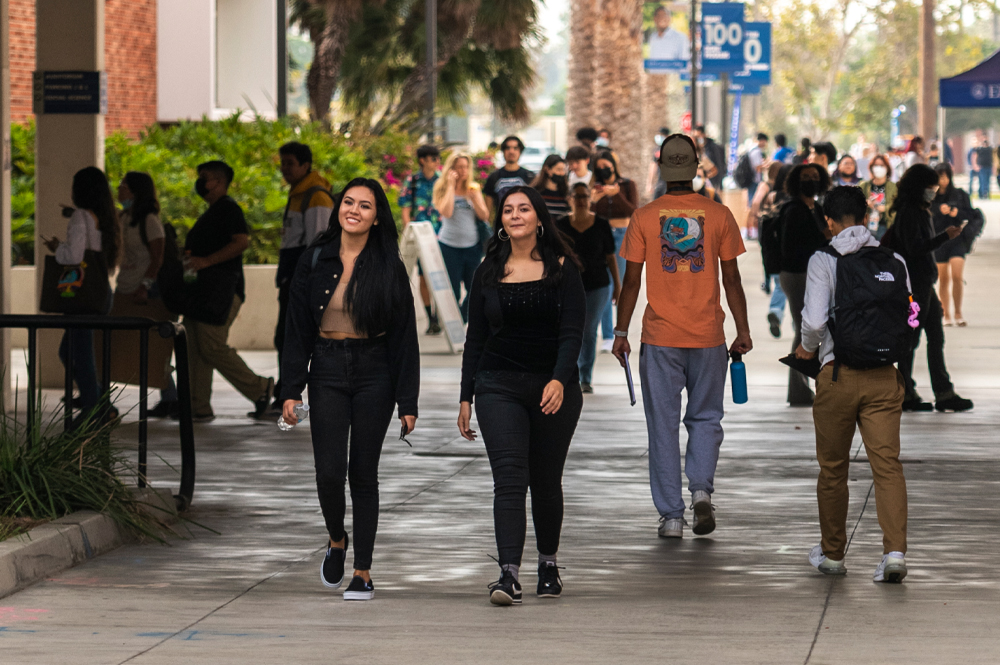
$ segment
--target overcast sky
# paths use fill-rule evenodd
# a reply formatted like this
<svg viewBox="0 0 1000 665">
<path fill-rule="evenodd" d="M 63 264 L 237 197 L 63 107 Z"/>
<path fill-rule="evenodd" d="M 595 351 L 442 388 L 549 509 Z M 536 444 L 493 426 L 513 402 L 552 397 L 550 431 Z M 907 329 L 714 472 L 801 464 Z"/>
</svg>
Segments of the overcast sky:
<svg viewBox="0 0 1000 665">
<path fill-rule="evenodd" d="M 564 30 L 565 26 L 562 20 L 562 16 L 568 11 L 569 5 L 569 0 L 539 0 L 539 19 L 545 34 L 550 41 L 555 40 Z"/>
</svg>

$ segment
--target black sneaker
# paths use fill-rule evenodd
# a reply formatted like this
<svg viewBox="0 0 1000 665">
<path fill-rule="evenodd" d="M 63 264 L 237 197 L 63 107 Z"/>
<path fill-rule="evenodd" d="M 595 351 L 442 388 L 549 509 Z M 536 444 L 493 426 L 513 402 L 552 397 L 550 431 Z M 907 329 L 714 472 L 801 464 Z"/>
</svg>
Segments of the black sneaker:
<svg viewBox="0 0 1000 665">
<path fill-rule="evenodd" d="M 503 571 L 499 580 L 489 586 L 491 592 L 490 601 L 493 605 L 508 606 L 515 604 L 521 604 L 522 600 L 522 593 L 521 586 L 510 571 Z"/>
<path fill-rule="evenodd" d="M 769 312 L 767 318 L 769 325 L 770 334 L 776 339 L 781 337 L 781 323 L 777 314 L 773 312 Z"/>
<path fill-rule="evenodd" d="M 937 400 L 935 404 L 935 409 L 940 412 L 952 411 L 953 412 L 964 412 L 972 409 L 974 405 L 972 401 L 968 399 L 962 398 L 956 394 L 951 395 L 953 396 L 941 400 Z"/>
<path fill-rule="evenodd" d="M 268 409 L 271 404 L 274 394 L 275 381 L 273 377 L 269 377 L 267 381 L 267 387 L 264 395 L 254 402 L 254 411 L 248 413 L 249 417 L 260 419 L 266 417 L 268 413 Z"/>
<path fill-rule="evenodd" d="M 562 585 L 557 564 L 545 562 L 538 565 L 538 575 L 537 596 L 543 598 L 558 598 L 562 590 Z"/>
<path fill-rule="evenodd" d="M 366 581 L 360 576 L 355 575 L 343 596 L 346 601 L 363 601 L 372 600 L 374 597 L 374 584 L 370 581 Z"/>
<path fill-rule="evenodd" d="M 349 538 L 345 531 L 344 548 L 334 548 L 328 546 L 325 558 L 321 565 L 321 580 L 325 587 L 330 588 L 339 588 L 342 584 L 344 576 L 347 547 L 349 543 Z"/>
<path fill-rule="evenodd" d="M 147 416 L 151 418 L 165 418 L 172 417 L 175 413 L 179 414 L 179 402 L 176 400 L 160 400 L 155 406 L 147 410 Z"/>
<path fill-rule="evenodd" d="M 436 318 L 431 320 L 425 334 L 430 335 L 437 335 L 442 333 L 442 329 L 437 319 Z"/>
<path fill-rule="evenodd" d="M 928 412 L 933 410 L 934 406 L 929 402 L 925 402 L 919 397 L 914 397 L 914 398 L 906 400 L 902 403 L 902 410 L 908 412 Z"/>
<path fill-rule="evenodd" d="M 594 390 L 591 383 L 581 383 L 581 392 L 585 394 L 593 394 Z"/>
</svg>

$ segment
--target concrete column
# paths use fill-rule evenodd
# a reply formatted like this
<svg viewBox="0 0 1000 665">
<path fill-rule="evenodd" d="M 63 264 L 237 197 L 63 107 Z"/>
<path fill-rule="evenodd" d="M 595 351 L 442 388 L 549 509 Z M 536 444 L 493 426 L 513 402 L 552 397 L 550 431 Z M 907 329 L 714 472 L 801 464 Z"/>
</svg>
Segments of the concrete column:
<svg viewBox="0 0 1000 665">
<path fill-rule="evenodd" d="M 919 23 L 920 43 L 919 64 L 918 119 L 919 124 L 917 130 L 924 139 L 926 149 L 934 139 L 937 116 L 936 93 L 938 84 L 936 75 L 935 60 L 935 19 L 933 13 L 935 4 L 934 0 L 922 0 Z"/>
<path fill-rule="evenodd" d="M 40 294 L 45 258 L 49 253 L 39 236 L 66 238 L 66 219 L 61 216 L 60 204 L 70 205 L 72 178 L 79 169 L 89 166 L 104 168 L 104 116 L 95 114 L 37 114 L 36 119 L 36 232 L 35 239 L 36 293 Z M 102 71 L 104 67 L 104 0 L 36 0 L 36 71 Z M 62 387 L 63 369 L 57 354 L 61 333 L 53 330 L 39 336 L 38 355 L 41 385 L 45 387 Z"/>
<path fill-rule="evenodd" d="M 10 82 L 10 43 L 9 0 L 0 0 L 0 87 L 0 313 L 10 313 L 11 289 L 11 158 L 10 111 L 11 95 Z M 10 343 L 10 334 L 8 330 L 0 330 L 0 380 L 2 384 L 0 396 L 4 404 L 8 404 L 11 382 L 9 361 L 11 356 Z"/>
</svg>

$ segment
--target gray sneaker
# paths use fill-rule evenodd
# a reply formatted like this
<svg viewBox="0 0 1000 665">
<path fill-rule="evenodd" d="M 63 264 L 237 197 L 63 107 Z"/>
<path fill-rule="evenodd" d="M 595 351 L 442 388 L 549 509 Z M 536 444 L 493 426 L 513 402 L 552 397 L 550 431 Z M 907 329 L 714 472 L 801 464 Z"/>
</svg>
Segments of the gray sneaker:
<svg viewBox="0 0 1000 665">
<path fill-rule="evenodd" d="M 658 529 L 658 536 L 665 538 L 682 538 L 686 521 L 682 518 L 671 518 L 661 517 Z"/>
<path fill-rule="evenodd" d="M 907 574 L 907 569 L 903 552 L 894 551 L 884 555 L 877 567 L 873 576 L 873 581 L 877 582 L 896 583 L 901 583 Z"/>
<path fill-rule="evenodd" d="M 836 561 L 827 558 L 823 552 L 821 545 L 817 545 L 809 552 L 809 563 L 819 570 L 822 573 L 829 575 L 842 575 L 846 574 L 846 565 L 844 560 Z"/>
<path fill-rule="evenodd" d="M 714 507 L 711 502 L 711 497 L 705 490 L 698 490 L 692 493 L 692 508 L 694 512 L 694 520 L 692 529 L 695 535 L 707 535 L 714 531 L 716 527 L 714 513 Z"/>
</svg>

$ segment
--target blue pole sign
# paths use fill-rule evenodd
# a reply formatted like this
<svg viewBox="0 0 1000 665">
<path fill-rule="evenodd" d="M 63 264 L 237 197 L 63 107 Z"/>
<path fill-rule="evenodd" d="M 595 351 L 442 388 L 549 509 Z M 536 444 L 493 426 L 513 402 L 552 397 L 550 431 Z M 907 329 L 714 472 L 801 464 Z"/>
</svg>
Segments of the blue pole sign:
<svg viewBox="0 0 1000 665">
<path fill-rule="evenodd" d="M 734 73 L 743 71 L 745 63 L 744 46 L 744 3 L 707 2 L 702 5 L 702 70 L 708 73 Z"/>
<path fill-rule="evenodd" d="M 741 110 L 742 92 L 736 92 L 732 114 L 730 133 L 728 164 L 728 173 L 735 173 L 738 160 L 738 148 Z"/>
<path fill-rule="evenodd" d="M 771 85 L 771 22 L 746 22 L 744 26 L 744 57 L 745 65 L 743 70 L 732 75 L 731 79 L 732 83 L 743 85 L 745 89 L 750 88 L 759 89 L 762 85 Z"/>
</svg>

